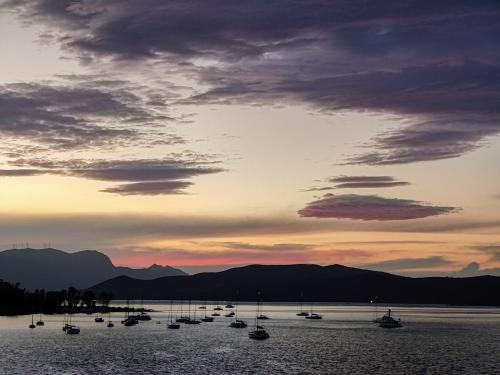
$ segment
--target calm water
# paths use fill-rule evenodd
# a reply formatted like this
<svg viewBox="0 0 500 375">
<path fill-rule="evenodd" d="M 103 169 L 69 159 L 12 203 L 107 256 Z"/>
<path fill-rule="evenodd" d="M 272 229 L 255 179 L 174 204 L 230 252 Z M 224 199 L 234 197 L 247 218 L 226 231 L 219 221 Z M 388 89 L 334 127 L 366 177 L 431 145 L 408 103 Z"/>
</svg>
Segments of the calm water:
<svg viewBox="0 0 500 375">
<path fill-rule="evenodd" d="M 46 326 L 30 331 L 28 327 L 31 317 L 0 317 L 0 374 L 420 374 L 500 374 L 500 309 L 415 307 L 393 307 L 394 314 L 403 320 L 404 328 L 385 331 L 371 323 L 375 312 L 373 306 L 333 305 L 317 305 L 314 310 L 324 315 L 322 321 L 310 321 L 296 316 L 297 306 L 278 304 L 264 304 L 264 312 L 273 319 L 264 323 L 271 336 L 269 340 L 260 342 L 247 339 L 247 329 L 228 328 L 229 318 L 221 317 L 214 322 L 197 325 L 181 325 L 180 330 L 168 330 L 166 326 L 170 305 L 166 303 L 144 304 L 160 312 L 151 314 L 154 320 L 132 327 L 124 327 L 119 323 L 123 314 L 111 315 L 116 325 L 112 329 L 93 321 L 94 316 L 80 315 L 73 318 L 82 330 L 80 336 L 70 336 L 62 333 L 62 318 L 58 316 L 43 316 Z M 247 319 L 250 327 L 256 308 L 251 305 L 239 305 L 239 317 Z M 197 310 L 197 316 L 203 315 L 203 310 Z"/>
</svg>

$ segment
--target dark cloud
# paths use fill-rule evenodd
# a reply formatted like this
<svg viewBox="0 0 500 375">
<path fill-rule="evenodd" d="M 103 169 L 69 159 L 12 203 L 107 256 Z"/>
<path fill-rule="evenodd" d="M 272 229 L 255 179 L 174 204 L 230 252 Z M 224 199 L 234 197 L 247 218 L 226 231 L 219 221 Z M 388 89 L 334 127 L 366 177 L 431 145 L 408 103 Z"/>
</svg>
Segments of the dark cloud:
<svg viewBox="0 0 500 375">
<path fill-rule="evenodd" d="M 434 206 L 411 200 L 392 198 L 386 198 L 373 195 L 340 195 L 326 194 L 321 199 L 308 203 L 305 207 L 297 212 L 302 217 L 326 218 L 387 221 L 388 220 L 405 220 L 422 218 L 450 213 L 458 210 L 453 207 Z"/>
<path fill-rule="evenodd" d="M 359 265 L 360 268 L 382 271 L 394 271 L 411 270 L 432 268 L 439 267 L 447 265 L 452 264 L 452 262 L 440 256 L 430 256 L 432 257 L 420 258 L 410 258 L 394 259 L 373 263 Z"/>
<path fill-rule="evenodd" d="M 153 108 L 148 102 L 150 94 L 143 92 L 144 88 L 132 86 L 123 81 L 105 82 L 101 80 L 87 81 L 81 76 L 77 82 L 75 77 L 72 81 L 42 84 L 26 83 L 4 85 L 0 86 L 0 133 L 5 140 L 14 139 L 17 145 L 21 140 L 28 144 L 33 143 L 50 147 L 55 151 L 64 151 L 76 149 L 86 149 L 95 147 L 137 144 L 146 141 L 160 141 L 165 144 L 180 143 L 184 142 L 180 137 L 168 134 L 157 126 L 171 121 L 166 112 L 166 102 L 163 109 Z"/>
<path fill-rule="evenodd" d="M 307 103 L 325 111 L 367 111 L 401 116 L 409 125 L 373 139 L 374 151 L 351 158 L 347 162 L 357 164 L 397 164 L 457 157 L 478 147 L 490 137 L 500 133 L 500 49 L 497 42 L 500 37 L 499 9 L 497 0 L 420 2 L 413 0 L 374 2 L 343 0 L 259 0 L 244 2 L 191 0 L 166 2 L 161 0 L 129 1 L 103 0 L 84 1 L 66 0 L 4 1 L 4 8 L 20 13 L 25 21 L 44 25 L 65 48 L 79 55 L 87 62 L 103 56 L 124 62 L 150 61 L 163 63 L 198 79 L 207 89 L 192 96 L 186 103 Z"/>
<path fill-rule="evenodd" d="M 53 161 L 42 159 L 22 159 L 11 161 L 10 165 L 22 168 L 0 171 L 0 176 L 20 176 L 44 174 L 78 177 L 87 179 L 103 181 L 133 182 L 135 183 L 123 184 L 101 190 L 102 192 L 115 193 L 123 195 L 145 195 L 180 194 L 193 183 L 185 180 L 197 176 L 222 172 L 224 169 L 220 167 L 216 161 L 193 159 L 166 158 L 164 159 L 120 160 L 83 160 L 77 159 L 73 160 Z M 25 169 L 27 167 L 36 169 Z"/>
<path fill-rule="evenodd" d="M 409 183 L 404 181 L 396 181 L 393 177 L 387 176 L 341 176 L 337 177 L 333 177 L 328 180 L 331 182 L 336 183 L 335 188 L 378 188 L 393 187 L 409 185 Z"/>
<path fill-rule="evenodd" d="M 187 181 L 163 181 L 161 182 L 144 182 L 127 184 L 123 184 L 101 190 L 101 192 L 113 193 L 123 195 L 153 195 L 176 194 L 183 194 L 185 189 L 194 183 Z"/>
<path fill-rule="evenodd" d="M 35 176 L 43 174 L 47 173 L 46 172 L 42 170 L 34 169 L 2 169 L 4 170 L 0 170 L 0 177 L 16 177 L 31 176 Z"/>
</svg>

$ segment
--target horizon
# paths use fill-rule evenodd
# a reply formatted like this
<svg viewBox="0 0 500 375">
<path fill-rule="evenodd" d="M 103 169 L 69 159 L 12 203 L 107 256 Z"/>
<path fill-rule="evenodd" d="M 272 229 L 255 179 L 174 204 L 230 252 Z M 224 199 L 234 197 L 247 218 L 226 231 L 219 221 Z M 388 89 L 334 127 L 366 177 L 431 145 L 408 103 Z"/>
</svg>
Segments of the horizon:
<svg viewBox="0 0 500 375">
<path fill-rule="evenodd" d="M 498 43 L 500 11 L 496 2 L 484 1 L 435 4 L 338 2 L 337 7 L 326 1 L 221 2 L 211 5 L 199 0 L 183 2 L 46 1 L 0 1 L 0 46 L 4 52 L 0 65 L 0 248 L 17 243 L 50 244 L 63 249 L 93 249 L 109 256 L 113 264 L 136 268 L 157 264 L 190 270 L 214 271 L 252 264 L 337 264 L 410 276 L 449 276 L 500 275 L 500 175 L 497 170 L 500 145 L 500 49 Z"/>
</svg>

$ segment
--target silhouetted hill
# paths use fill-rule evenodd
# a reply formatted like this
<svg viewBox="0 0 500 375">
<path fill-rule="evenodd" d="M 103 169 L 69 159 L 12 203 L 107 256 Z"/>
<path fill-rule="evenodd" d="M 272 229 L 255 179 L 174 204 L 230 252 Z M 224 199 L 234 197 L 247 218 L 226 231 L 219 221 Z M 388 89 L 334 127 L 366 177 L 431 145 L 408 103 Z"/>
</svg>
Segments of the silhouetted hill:
<svg viewBox="0 0 500 375">
<path fill-rule="evenodd" d="M 257 292 L 260 290 L 263 300 L 288 302 L 297 301 L 354 302 L 368 302 L 378 296 L 378 302 L 442 304 L 483 305 L 500 305 L 500 277 L 486 276 L 467 278 L 412 278 L 336 265 L 322 267 L 317 265 L 293 265 L 273 266 L 253 265 L 215 273 L 203 273 L 190 276 L 177 276 L 152 280 L 139 280 L 127 277 L 119 277 L 96 285 L 92 289 L 97 292 L 103 291 L 110 292 L 118 299 L 137 299 L 143 296 L 146 299 L 182 299 L 205 300 L 231 300 L 252 301 L 257 299 Z"/>
<path fill-rule="evenodd" d="M 156 265 L 143 269 L 135 269 L 124 267 L 115 267 L 107 256 L 97 251 L 83 251 L 72 253 L 67 253 L 63 251 L 49 248 L 48 249 L 13 249 L 0 252 L 0 279 L 13 283 L 19 282 L 23 288 L 34 289 L 58 290 L 73 286 L 77 288 L 86 288 L 95 284 L 121 275 L 125 275 L 140 279 L 152 279 L 160 277 L 186 274 L 182 271 L 168 266 L 163 267 Z"/>
</svg>

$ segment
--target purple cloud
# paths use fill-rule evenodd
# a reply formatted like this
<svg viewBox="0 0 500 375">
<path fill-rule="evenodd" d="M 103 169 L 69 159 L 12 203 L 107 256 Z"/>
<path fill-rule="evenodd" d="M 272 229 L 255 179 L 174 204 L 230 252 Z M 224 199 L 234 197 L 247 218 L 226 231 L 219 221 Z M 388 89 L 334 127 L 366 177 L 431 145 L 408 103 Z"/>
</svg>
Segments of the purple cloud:
<svg viewBox="0 0 500 375">
<path fill-rule="evenodd" d="M 309 203 L 302 209 L 297 212 L 302 217 L 329 218 L 362 220 L 366 221 L 371 220 L 385 221 L 390 220 L 405 220 L 422 218 L 450 213 L 458 209 L 453 207 L 434 206 L 411 200 L 394 198 L 386 198 L 373 195 L 340 195 L 326 194 L 320 199 Z"/>
</svg>

